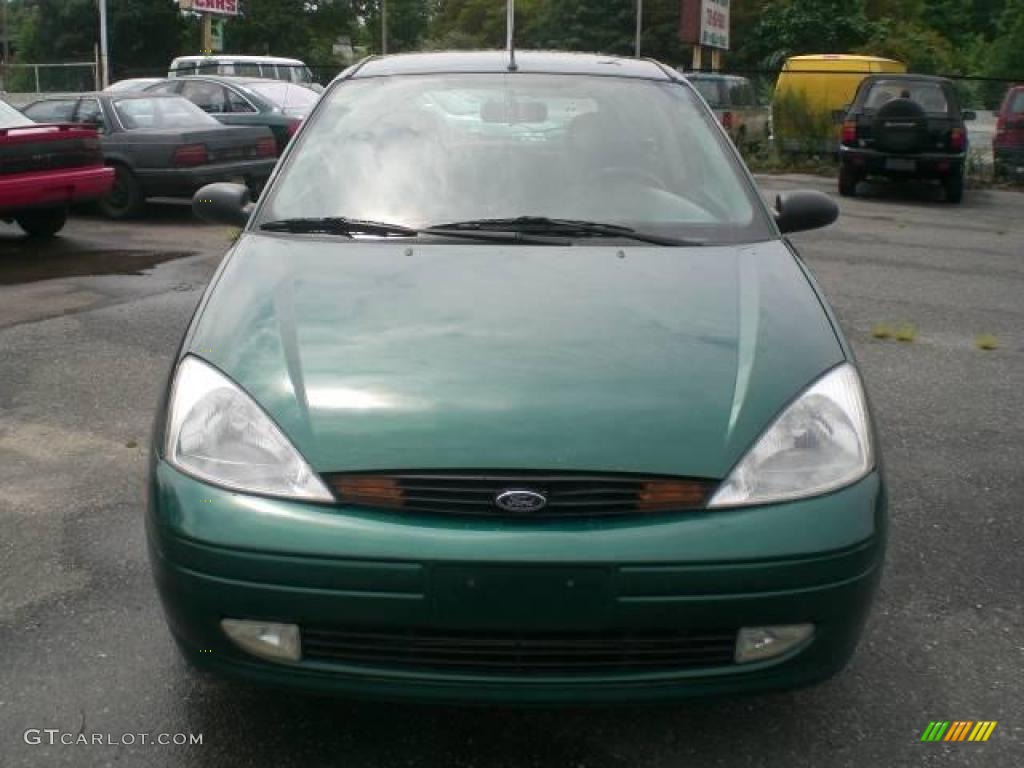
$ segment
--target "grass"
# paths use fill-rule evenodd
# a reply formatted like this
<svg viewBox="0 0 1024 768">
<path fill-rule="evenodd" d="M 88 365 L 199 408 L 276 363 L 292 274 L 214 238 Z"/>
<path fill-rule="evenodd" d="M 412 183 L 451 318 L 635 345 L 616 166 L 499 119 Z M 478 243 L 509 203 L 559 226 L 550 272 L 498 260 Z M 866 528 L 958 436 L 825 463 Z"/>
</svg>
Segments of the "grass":
<svg viewBox="0 0 1024 768">
<path fill-rule="evenodd" d="M 874 338 L 883 340 L 893 337 L 893 331 L 891 327 L 883 323 L 875 325 L 871 330 L 871 334 Z"/>
<path fill-rule="evenodd" d="M 998 345 L 996 337 L 990 334 L 981 334 L 975 337 L 975 344 L 979 349 L 987 351 L 994 350 L 998 347 Z"/>
<path fill-rule="evenodd" d="M 909 343 L 915 341 L 917 334 L 917 330 L 915 326 L 907 324 L 897 329 L 894 335 L 897 341 Z"/>
</svg>

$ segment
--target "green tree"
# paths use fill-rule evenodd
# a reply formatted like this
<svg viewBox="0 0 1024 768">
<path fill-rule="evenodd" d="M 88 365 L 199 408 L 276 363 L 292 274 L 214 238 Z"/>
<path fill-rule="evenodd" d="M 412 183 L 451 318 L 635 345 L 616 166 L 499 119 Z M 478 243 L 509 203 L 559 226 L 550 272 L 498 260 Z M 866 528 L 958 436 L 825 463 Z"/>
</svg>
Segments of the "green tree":
<svg viewBox="0 0 1024 768">
<path fill-rule="evenodd" d="M 73 61 L 92 61 L 95 47 L 99 41 L 99 21 L 95 0 L 22 0 L 11 7 L 15 8 L 13 31 L 20 62 L 49 63 Z M 108 27 L 111 71 L 115 74 L 164 68 L 179 51 L 184 21 L 174 0 L 108 0 Z"/>
<path fill-rule="evenodd" d="M 886 17 L 875 25 L 873 36 L 858 50 L 863 53 L 891 58 L 905 63 L 911 72 L 951 74 L 958 69 L 958 59 L 952 43 L 939 31 L 916 21 L 908 21 Z"/>
<path fill-rule="evenodd" d="M 749 54 L 761 67 L 772 69 L 778 67 L 788 56 L 815 53 L 846 53 L 864 44 L 872 35 L 873 27 L 866 14 L 865 0 L 790 0 L 786 2 L 766 4 L 749 45 Z"/>
<path fill-rule="evenodd" d="M 393 53 L 407 51 L 418 50 L 427 32 L 431 8 L 431 3 L 420 0 L 387 0 L 388 53 Z M 361 41 L 369 50 L 379 53 L 381 49 L 381 0 L 356 0 L 353 4 L 356 13 L 362 20 Z"/>
</svg>

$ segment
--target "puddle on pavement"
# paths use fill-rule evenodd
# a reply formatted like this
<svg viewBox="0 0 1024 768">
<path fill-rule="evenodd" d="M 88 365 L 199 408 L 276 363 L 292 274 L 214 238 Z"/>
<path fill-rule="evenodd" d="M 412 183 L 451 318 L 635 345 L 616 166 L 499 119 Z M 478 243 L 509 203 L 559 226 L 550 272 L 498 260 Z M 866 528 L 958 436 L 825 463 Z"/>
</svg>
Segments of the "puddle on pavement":
<svg viewBox="0 0 1024 768">
<path fill-rule="evenodd" d="M 63 249 L 51 243 L 37 245 L 19 244 L 12 247 L 0 247 L 0 285 L 14 285 L 68 277 L 111 275 L 139 275 L 155 266 L 168 261 L 194 255 L 188 251 L 99 250 Z"/>
</svg>

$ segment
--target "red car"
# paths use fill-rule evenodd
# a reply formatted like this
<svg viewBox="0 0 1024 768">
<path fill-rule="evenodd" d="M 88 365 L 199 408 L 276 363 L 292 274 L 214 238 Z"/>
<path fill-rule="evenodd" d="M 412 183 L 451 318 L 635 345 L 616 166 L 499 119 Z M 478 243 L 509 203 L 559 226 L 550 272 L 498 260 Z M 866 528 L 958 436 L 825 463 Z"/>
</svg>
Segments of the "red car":
<svg viewBox="0 0 1024 768">
<path fill-rule="evenodd" d="M 35 123 L 4 102 L 0 100 L 0 220 L 15 221 L 31 236 L 47 237 L 57 233 L 65 224 L 69 204 L 99 199 L 110 191 L 114 181 L 114 170 L 105 166 L 96 129 L 80 125 L 46 124 Z"/>
<path fill-rule="evenodd" d="M 1009 88 L 997 117 L 996 133 L 993 144 L 995 169 L 996 178 L 1009 178 L 1024 179 L 1024 84 Z"/>
</svg>

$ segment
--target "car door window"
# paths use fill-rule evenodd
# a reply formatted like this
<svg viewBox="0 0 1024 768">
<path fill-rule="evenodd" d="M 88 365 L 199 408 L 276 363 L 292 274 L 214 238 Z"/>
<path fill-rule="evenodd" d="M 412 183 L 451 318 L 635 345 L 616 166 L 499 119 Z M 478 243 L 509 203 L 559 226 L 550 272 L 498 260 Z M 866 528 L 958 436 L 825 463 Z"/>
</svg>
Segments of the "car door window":
<svg viewBox="0 0 1024 768">
<path fill-rule="evenodd" d="M 71 122 L 76 103 L 72 98 L 65 100 L 50 100 L 31 105 L 25 109 L 24 113 L 34 121 L 42 123 L 52 123 Z"/>
<path fill-rule="evenodd" d="M 227 111 L 234 114 L 243 113 L 253 113 L 257 111 L 244 97 L 231 89 L 227 89 Z"/>
<path fill-rule="evenodd" d="M 89 98 L 80 100 L 74 122 L 94 126 L 103 134 L 107 131 L 106 123 L 101 106 L 96 99 Z"/>
<path fill-rule="evenodd" d="M 749 84 L 744 81 L 736 81 L 730 84 L 729 93 L 729 102 L 731 106 L 741 108 L 750 107 L 754 105 L 753 93 Z"/>
<path fill-rule="evenodd" d="M 1009 112 L 1015 115 L 1024 114 L 1024 91 L 1019 91 L 1014 96 L 1009 106 Z"/>
<path fill-rule="evenodd" d="M 212 114 L 220 114 L 226 112 L 226 89 L 215 83 L 199 81 L 186 82 L 182 94 L 187 98 L 206 112 Z"/>
<path fill-rule="evenodd" d="M 262 76 L 259 64 L 250 62 L 235 62 L 234 68 L 237 75 L 247 77 L 260 77 Z"/>
<path fill-rule="evenodd" d="M 181 83 L 169 82 L 156 85 L 146 89 L 145 90 L 150 93 L 167 94 L 176 94 L 181 86 Z"/>
</svg>

